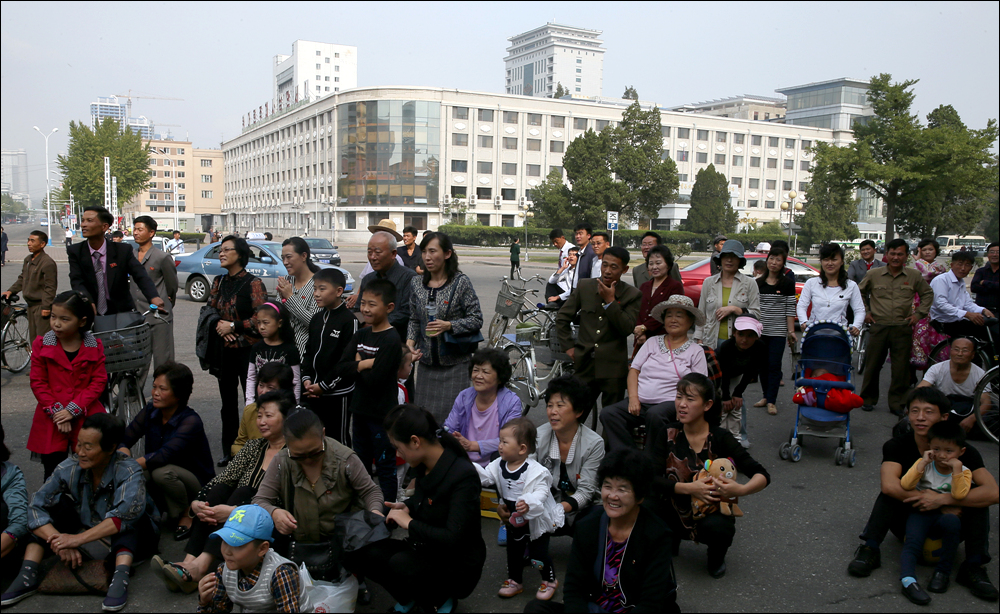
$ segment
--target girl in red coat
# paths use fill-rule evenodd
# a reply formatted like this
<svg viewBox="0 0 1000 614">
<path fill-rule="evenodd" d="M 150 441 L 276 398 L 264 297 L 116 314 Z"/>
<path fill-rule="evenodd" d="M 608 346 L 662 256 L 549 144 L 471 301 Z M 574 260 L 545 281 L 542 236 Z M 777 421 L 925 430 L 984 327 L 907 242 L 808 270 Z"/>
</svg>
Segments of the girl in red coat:
<svg viewBox="0 0 1000 614">
<path fill-rule="evenodd" d="M 90 331 L 94 313 L 93 303 L 81 293 L 70 291 L 57 296 L 52 306 L 50 319 L 51 331 L 33 341 L 30 377 L 32 391 L 38 402 L 26 448 L 41 459 L 46 480 L 75 447 L 78 433 L 86 416 L 106 412 L 99 399 L 105 389 L 107 378 L 103 345 Z"/>
</svg>

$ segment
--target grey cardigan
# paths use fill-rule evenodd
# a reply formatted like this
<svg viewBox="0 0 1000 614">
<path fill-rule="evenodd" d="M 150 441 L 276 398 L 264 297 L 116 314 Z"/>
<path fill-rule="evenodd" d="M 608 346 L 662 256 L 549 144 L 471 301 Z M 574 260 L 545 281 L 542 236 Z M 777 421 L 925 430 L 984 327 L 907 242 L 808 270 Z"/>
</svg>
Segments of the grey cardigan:
<svg viewBox="0 0 1000 614">
<path fill-rule="evenodd" d="M 723 289 L 720 272 L 704 280 L 698 308 L 706 315 L 706 324 L 702 327 L 696 327 L 694 338 L 712 347 L 717 344 L 720 322 L 715 319 L 715 311 L 722 306 Z M 752 315 L 758 319 L 761 319 L 761 311 L 759 289 L 755 280 L 737 271 L 732 285 L 728 303 L 724 306 L 734 306 L 741 307 L 744 315 Z M 725 323 L 728 327 L 729 337 L 733 336 L 733 325 L 737 316 L 727 316 Z"/>
<path fill-rule="evenodd" d="M 436 291 L 437 319 L 448 321 L 452 324 L 451 334 L 458 335 L 480 331 L 483 325 L 483 317 L 478 297 L 470 280 L 464 273 L 457 272 L 454 277 Z M 407 334 L 407 340 L 415 340 L 418 350 L 424 353 L 421 363 L 432 364 L 432 348 L 437 349 L 440 366 L 453 366 L 467 360 L 467 355 L 458 355 L 441 352 L 444 334 L 429 338 L 424 335 L 428 322 L 427 310 L 429 291 L 423 282 L 423 276 L 417 275 L 411 279 L 410 306 L 410 317 Z"/>
<path fill-rule="evenodd" d="M 597 481 L 598 469 L 605 455 L 604 442 L 600 435 L 581 423 L 578 432 L 567 456 L 566 467 L 571 484 L 576 488 L 572 498 L 578 503 L 578 509 L 583 510 L 600 500 L 600 486 Z M 559 484 L 561 460 L 558 451 L 558 443 L 550 424 L 546 423 L 538 427 L 536 439 L 536 452 L 531 456 L 552 473 L 552 486 Z"/>
</svg>

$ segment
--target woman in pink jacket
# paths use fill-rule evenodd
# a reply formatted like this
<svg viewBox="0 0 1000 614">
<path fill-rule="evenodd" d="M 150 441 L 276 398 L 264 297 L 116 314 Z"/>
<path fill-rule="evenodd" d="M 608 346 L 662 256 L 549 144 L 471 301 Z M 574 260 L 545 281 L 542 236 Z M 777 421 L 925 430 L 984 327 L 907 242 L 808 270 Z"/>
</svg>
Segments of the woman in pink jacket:
<svg viewBox="0 0 1000 614">
<path fill-rule="evenodd" d="M 106 412 L 99 399 L 105 388 L 107 380 L 103 347 L 90 331 L 94 311 L 92 302 L 82 294 L 73 291 L 60 294 L 53 302 L 50 319 L 51 331 L 35 339 L 32 350 L 32 363 L 30 375 L 31 388 L 38 402 L 26 448 L 41 457 L 46 480 L 75 447 L 78 433 L 85 418 L 91 414 Z"/>
</svg>

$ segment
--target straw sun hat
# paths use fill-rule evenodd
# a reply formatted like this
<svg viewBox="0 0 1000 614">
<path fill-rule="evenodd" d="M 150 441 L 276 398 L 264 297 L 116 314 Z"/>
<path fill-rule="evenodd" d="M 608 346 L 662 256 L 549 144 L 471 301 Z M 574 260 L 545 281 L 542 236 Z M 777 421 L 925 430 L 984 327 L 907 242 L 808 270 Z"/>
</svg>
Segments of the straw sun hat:
<svg viewBox="0 0 1000 614">
<path fill-rule="evenodd" d="M 650 313 L 651 317 L 662 323 L 664 318 L 664 314 L 667 309 L 674 308 L 684 309 L 691 314 L 697 326 L 704 326 L 706 321 L 704 313 L 696 307 L 691 299 L 684 295 L 676 294 L 671 296 L 666 300 L 654 306 Z"/>
</svg>

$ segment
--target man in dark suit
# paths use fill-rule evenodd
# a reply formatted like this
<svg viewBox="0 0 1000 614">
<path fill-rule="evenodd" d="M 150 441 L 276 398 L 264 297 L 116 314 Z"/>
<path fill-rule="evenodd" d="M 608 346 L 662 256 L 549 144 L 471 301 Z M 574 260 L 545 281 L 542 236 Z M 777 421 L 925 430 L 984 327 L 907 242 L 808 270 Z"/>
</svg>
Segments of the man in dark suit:
<svg viewBox="0 0 1000 614">
<path fill-rule="evenodd" d="M 886 266 L 885 263 L 875 258 L 876 252 L 875 242 L 871 240 L 865 240 L 860 243 L 859 247 L 860 257 L 852 261 L 848 269 L 848 279 L 858 284 L 862 283 L 861 282 L 870 270 Z"/>
<path fill-rule="evenodd" d="M 628 270 L 629 254 L 624 248 L 613 246 L 605 251 L 602 260 L 601 278 L 583 279 L 557 314 L 556 323 L 561 348 L 574 360 L 576 375 L 589 385 L 594 398 L 601 394 L 604 408 L 625 398 L 629 354 L 627 342 L 635 327 L 642 298 L 641 292 L 632 286 L 621 281 L 622 275 Z M 579 335 L 574 342 L 571 325 L 579 313 Z"/>
<path fill-rule="evenodd" d="M 589 223 L 580 223 L 575 227 L 574 234 L 575 242 L 579 250 L 578 258 L 573 285 L 575 289 L 578 285 L 580 280 L 591 278 L 594 263 L 597 259 L 597 255 L 590 243 L 594 233 L 593 228 Z"/>
<path fill-rule="evenodd" d="M 107 241 L 105 235 L 115 218 L 105 208 L 93 206 L 85 209 L 81 219 L 81 234 L 85 240 L 67 248 L 71 286 L 73 290 L 83 293 L 93 301 L 98 316 L 128 312 L 136 309 L 129 288 L 129 276 L 133 279 L 144 297 L 159 308 L 164 308 L 165 304 L 158 294 L 156 287 L 134 254 L 130 245 Z"/>
</svg>

